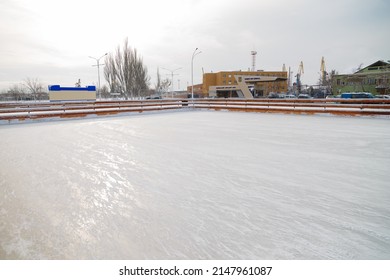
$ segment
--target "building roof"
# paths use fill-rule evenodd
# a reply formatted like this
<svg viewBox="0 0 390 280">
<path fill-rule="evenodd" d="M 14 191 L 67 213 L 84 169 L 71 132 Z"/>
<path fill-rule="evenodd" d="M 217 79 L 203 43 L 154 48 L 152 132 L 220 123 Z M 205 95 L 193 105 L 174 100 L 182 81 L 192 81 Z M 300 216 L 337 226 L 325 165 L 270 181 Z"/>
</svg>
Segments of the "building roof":
<svg viewBox="0 0 390 280">
<path fill-rule="evenodd" d="M 384 61 L 380 60 L 376 62 L 366 67 L 366 68 L 369 67 L 377 67 L 390 65 L 390 64 Z"/>
<path fill-rule="evenodd" d="M 390 63 L 384 62 L 386 61 L 379 60 L 374 63 L 361 69 L 354 73 L 354 74 L 363 73 L 370 71 L 379 71 L 383 72 L 384 70 L 386 71 L 390 71 Z"/>
</svg>

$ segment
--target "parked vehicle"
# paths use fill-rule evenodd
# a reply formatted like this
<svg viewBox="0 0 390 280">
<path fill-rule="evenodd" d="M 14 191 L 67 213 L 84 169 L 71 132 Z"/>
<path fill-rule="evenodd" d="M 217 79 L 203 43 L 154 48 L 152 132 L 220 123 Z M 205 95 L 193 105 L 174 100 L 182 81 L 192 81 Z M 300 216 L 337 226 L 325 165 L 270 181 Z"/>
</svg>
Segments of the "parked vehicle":
<svg viewBox="0 0 390 280">
<path fill-rule="evenodd" d="M 298 97 L 298 99 L 308 99 L 311 97 L 307 94 L 299 94 Z"/>
<path fill-rule="evenodd" d="M 353 99 L 370 98 L 374 98 L 374 97 L 371 93 L 363 92 L 350 92 L 348 93 L 343 93 L 341 94 L 341 98 L 348 99 Z"/>
<path fill-rule="evenodd" d="M 268 98 L 279 98 L 279 95 L 277 93 L 271 92 L 270 94 L 269 92 Z"/>
<path fill-rule="evenodd" d="M 341 95 L 329 95 L 325 98 L 328 99 L 334 99 L 341 98 Z"/>
<path fill-rule="evenodd" d="M 390 99 L 390 95 L 376 95 L 375 98 L 388 99 Z"/>
<path fill-rule="evenodd" d="M 291 94 L 288 94 L 284 97 L 287 99 L 292 99 L 297 98 L 295 95 Z"/>
<path fill-rule="evenodd" d="M 150 100 L 148 99 L 162 99 L 162 97 L 160 96 L 149 96 L 144 99 Z"/>
</svg>

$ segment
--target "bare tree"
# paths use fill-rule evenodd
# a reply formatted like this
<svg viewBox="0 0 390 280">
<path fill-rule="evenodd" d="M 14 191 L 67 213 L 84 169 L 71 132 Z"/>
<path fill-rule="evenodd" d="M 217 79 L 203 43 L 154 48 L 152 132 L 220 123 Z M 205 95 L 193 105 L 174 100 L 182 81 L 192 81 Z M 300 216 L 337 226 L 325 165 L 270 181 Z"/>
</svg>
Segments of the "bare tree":
<svg viewBox="0 0 390 280">
<path fill-rule="evenodd" d="M 157 70 L 157 83 L 155 85 L 156 92 L 158 96 L 160 96 L 164 93 L 167 92 L 171 84 L 171 81 L 167 78 L 163 80 L 161 80 L 161 76 L 159 72 L 159 67 Z"/>
<path fill-rule="evenodd" d="M 128 39 L 126 39 L 121 50 L 119 45 L 114 53 L 111 53 L 106 57 L 105 62 L 104 74 L 110 90 L 111 92 L 120 93 L 124 95 L 126 99 L 129 98 L 134 98 L 143 96 L 147 94 L 150 78 L 149 78 L 147 69 L 143 62 L 143 60 L 138 54 L 137 50 L 130 47 L 128 43 Z"/>
<path fill-rule="evenodd" d="M 347 83 L 352 86 L 353 86 L 355 92 L 360 90 L 364 92 L 365 90 L 364 86 L 364 82 L 367 76 L 365 75 L 352 75 L 347 77 Z"/>
<path fill-rule="evenodd" d="M 43 85 L 39 80 L 38 78 L 26 78 L 23 83 L 23 84 L 27 89 L 34 99 L 41 99 L 44 94 Z"/>
<path fill-rule="evenodd" d="M 109 89 L 107 85 L 103 85 L 100 90 L 100 93 L 103 98 L 109 98 L 111 97 Z"/>
<path fill-rule="evenodd" d="M 363 66 L 363 63 L 360 63 L 358 67 L 353 69 L 352 72 L 355 73 L 361 70 Z"/>
<path fill-rule="evenodd" d="M 8 95 L 14 100 L 21 100 L 25 96 L 25 92 L 24 87 L 23 85 L 13 84 L 7 92 Z"/>
</svg>

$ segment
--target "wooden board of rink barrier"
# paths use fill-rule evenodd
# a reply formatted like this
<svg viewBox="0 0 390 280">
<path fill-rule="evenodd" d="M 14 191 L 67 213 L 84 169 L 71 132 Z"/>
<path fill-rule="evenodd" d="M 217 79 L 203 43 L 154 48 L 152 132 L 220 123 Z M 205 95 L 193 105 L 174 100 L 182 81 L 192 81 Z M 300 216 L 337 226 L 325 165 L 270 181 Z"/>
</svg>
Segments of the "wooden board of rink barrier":
<svg viewBox="0 0 390 280">
<path fill-rule="evenodd" d="M 30 119 L 57 118 L 78 118 L 85 117 L 89 115 L 111 115 L 121 113 L 161 111 L 175 109 L 179 110 L 188 108 L 195 109 L 224 110 L 250 112 L 275 113 L 302 114 L 319 114 L 324 113 L 338 115 L 348 115 L 352 116 L 365 115 L 390 115 L 390 100 L 378 99 L 351 100 L 331 99 L 288 100 L 260 99 L 180 99 L 164 99 L 160 100 L 138 100 L 75 102 L 28 102 L 0 103 L 0 120 L 17 120 L 21 121 Z"/>
<path fill-rule="evenodd" d="M 206 109 L 219 111 L 223 110 L 232 111 L 251 112 L 268 113 L 273 113 L 296 114 L 324 114 L 324 113 L 328 114 L 344 116 L 367 116 L 382 115 L 386 115 L 390 116 L 390 108 L 386 111 L 382 110 L 378 111 L 370 110 L 349 110 L 343 109 L 339 110 L 319 108 L 311 109 L 284 107 L 275 108 L 259 107 L 250 107 L 244 108 L 246 107 L 231 106 L 227 107 L 221 106 L 213 106 Z M 199 107 L 195 106 L 195 108 L 202 108 L 204 107 Z"/>
</svg>

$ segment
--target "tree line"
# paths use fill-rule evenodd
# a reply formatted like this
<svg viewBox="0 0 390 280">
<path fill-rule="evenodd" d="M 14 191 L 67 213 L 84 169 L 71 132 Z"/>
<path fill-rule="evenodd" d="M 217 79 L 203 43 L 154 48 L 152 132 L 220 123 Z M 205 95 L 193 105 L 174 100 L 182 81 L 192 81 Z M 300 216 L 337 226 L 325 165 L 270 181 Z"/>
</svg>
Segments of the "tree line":
<svg viewBox="0 0 390 280">
<path fill-rule="evenodd" d="M 157 82 L 155 86 L 155 90 L 150 90 L 150 77 L 148 74 L 148 70 L 137 50 L 129 45 L 128 38 L 126 38 L 122 47 L 118 45 L 114 52 L 109 53 L 105 58 L 104 67 L 104 77 L 107 83 L 100 90 L 101 96 L 104 98 L 112 97 L 111 93 L 120 94 L 120 98 L 131 99 L 140 98 L 152 95 L 160 95 L 168 90 L 172 82 L 168 79 L 162 79 L 157 68 Z M 12 100 L 41 100 L 48 99 L 48 93 L 43 84 L 38 78 L 27 78 L 22 83 L 11 86 L 9 90 L 3 93 L 0 98 Z"/>
<path fill-rule="evenodd" d="M 38 78 L 27 78 L 19 84 L 15 84 L 11 86 L 8 90 L 0 95 L 0 100 L 44 100 L 48 99 L 48 93 L 43 84 Z"/>
</svg>

